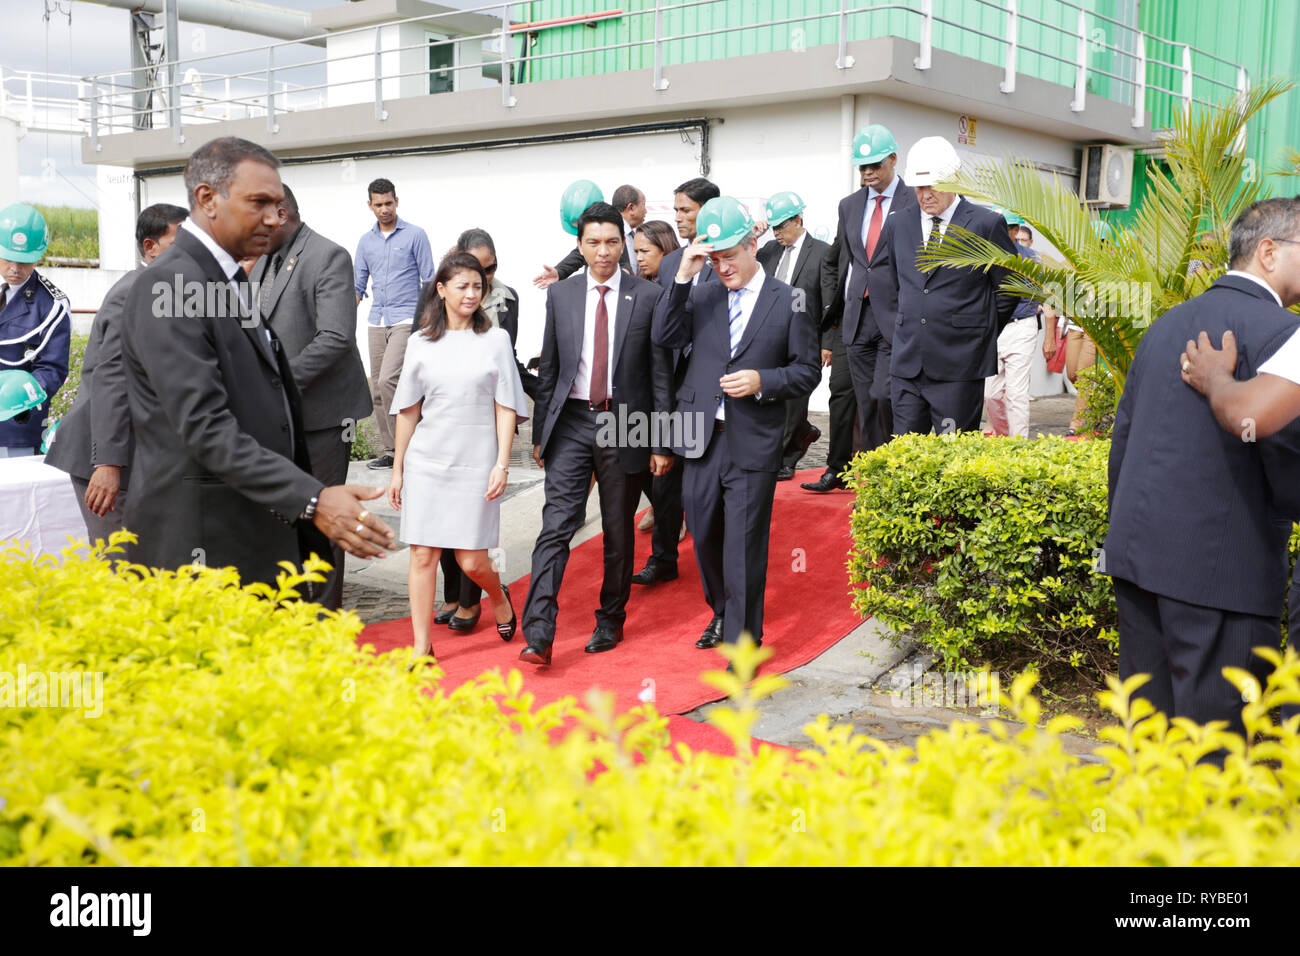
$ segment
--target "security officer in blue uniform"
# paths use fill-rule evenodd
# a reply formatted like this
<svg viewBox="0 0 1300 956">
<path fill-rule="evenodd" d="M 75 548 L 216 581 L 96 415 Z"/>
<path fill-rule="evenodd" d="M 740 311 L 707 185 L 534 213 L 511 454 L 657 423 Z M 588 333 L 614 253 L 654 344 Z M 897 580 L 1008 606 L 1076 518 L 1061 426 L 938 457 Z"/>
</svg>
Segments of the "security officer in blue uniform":
<svg viewBox="0 0 1300 956">
<path fill-rule="evenodd" d="M 0 369 L 22 369 L 32 374 L 51 401 L 68 376 L 71 329 L 71 314 L 67 296 L 35 270 L 35 265 L 43 256 L 49 244 L 49 231 L 42 215 L 30 205 L 17 203 L 0 210 Z M 0 423 L 0 458 L 37 455 L 49 409 L 49 400 L 42 405 Z"/>
</svg>

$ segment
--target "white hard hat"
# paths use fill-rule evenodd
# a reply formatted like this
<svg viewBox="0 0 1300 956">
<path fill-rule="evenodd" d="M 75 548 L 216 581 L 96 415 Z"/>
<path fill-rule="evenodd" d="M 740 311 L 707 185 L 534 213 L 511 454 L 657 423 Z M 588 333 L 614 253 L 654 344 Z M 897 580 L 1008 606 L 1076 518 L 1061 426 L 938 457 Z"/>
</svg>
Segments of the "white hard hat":
<svg viewBox="0 0 1300 956">
<path fill-rule="evenodd" d="M 940 135 L 920 138 L 908 151 L 904 175 L 904 179 L 909 186 L 932 186 L 951 178 L 961 166 L 961 161 L 952 144 Z"/>
</svg>

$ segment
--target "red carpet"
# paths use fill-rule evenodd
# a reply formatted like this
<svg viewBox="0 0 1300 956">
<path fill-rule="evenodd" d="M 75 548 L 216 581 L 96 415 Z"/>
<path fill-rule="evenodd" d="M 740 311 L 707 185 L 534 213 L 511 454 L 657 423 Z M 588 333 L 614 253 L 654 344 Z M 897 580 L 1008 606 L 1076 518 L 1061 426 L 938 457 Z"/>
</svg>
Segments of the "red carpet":
<svg viewBox="0 0 1300 956">
<path fill-rule="evenodd" d="M 623 642 L 615 651 L 589 655 L 582 651 L 594 627 L 602 567 L 600 535 L 572 550 L 560 596 L 553 665 L 540 668 L 517 660 L 524 643 L 522 628 L 508 645 L 496 636 L 487 602 L 477 629 L 466 635 L 435 627 L 432 642 L 439 663 L 446 673 L 445 686 L 454 686 L 492 668 L 520 670 L 540 704 L 571 695 L 581 703 L 592 687 L 613 691 L 620 712 L 651 696 L 661 714 L 683 714 L 722 695 L 698 679 L 700 671 L 726 668 L 725 659 L 715 651 L 701 651 L 692 646 L 713 616 L 704 599 L 689 533 L 679 549 L 679 579 L 647 588 L 633 585 Z M 799 472 L 792 481 L 778 483 L 771 529 L 764 644 L 777 652 L 762 668 L 763 672 L 785 672 L 812 661 L 861 622 L 851 608 L 846 567 L 852 492 L 840 491 L 820 495 L 799 489 L 799 482 L 817 480 L 820 469 Z M 382 652 L 412 645 L 410 618 L 368 625 L 358 639 Z M 642 568 L 650 551 L 650 533 L 636 533 L 636 569 Z M 521 616 L 529 582 L 528 576 L 510 584 L 516 610 Z M 705 726 L 693 740 L 712 739 L 714 744 L 699 749 L 718 750 L 718 741 Z M 720 735 L 722 752 L 730 753 L 730 743 Z"/>
</svg>

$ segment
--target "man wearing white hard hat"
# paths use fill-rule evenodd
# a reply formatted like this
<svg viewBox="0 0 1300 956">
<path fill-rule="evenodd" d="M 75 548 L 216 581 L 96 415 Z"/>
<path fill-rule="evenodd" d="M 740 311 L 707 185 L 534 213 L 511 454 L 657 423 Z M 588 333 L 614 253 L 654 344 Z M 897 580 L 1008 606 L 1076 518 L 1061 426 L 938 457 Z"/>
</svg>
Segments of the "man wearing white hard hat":
<svg viewBox="0 0 1300 956">
<path fill-rule="evenodd" d="M 985 379 L 997 371 L 997 336 L 1014 311 L 1018 300 L 997 291 L 1007 274 L 1005 269 L 940 268 L 925 273 L 918 268 L 918 254 L 938 244 L 950 229 L 964 230 L 1015 254 L 1003 217 L 956 194 L 935 188 L 952 179 L 962 163 L 951 143 L 941 137 L 924 137 L 909 149 L 904 177 L 915 189 L 919 208 L 915 214 L 890 217 L 881 240 L 889 244 L 887 273 L 899 297 L 891 363 L 894 434 L 977 430 L 981 424 Z"/>
</svg>

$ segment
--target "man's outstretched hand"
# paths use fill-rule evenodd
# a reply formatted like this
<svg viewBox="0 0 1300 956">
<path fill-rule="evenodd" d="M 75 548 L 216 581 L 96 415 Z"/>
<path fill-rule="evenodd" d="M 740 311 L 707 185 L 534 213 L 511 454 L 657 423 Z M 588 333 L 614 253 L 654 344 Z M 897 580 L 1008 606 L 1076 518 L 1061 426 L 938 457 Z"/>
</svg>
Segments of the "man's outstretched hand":
<svg viewBox="0 0 1300 956">
<path fill-rule="evenodd" d="M 341 485 L 322 488 L 312 522 L 319 530 L 350 554 L 363 558 L 385 557 L 387 551 L 396 550 L 394 531 L 383 521 L 366 511 L 363 502 L 381 497 L 385 492 L 384 488 L 353 485 Z"/>
</svg>

